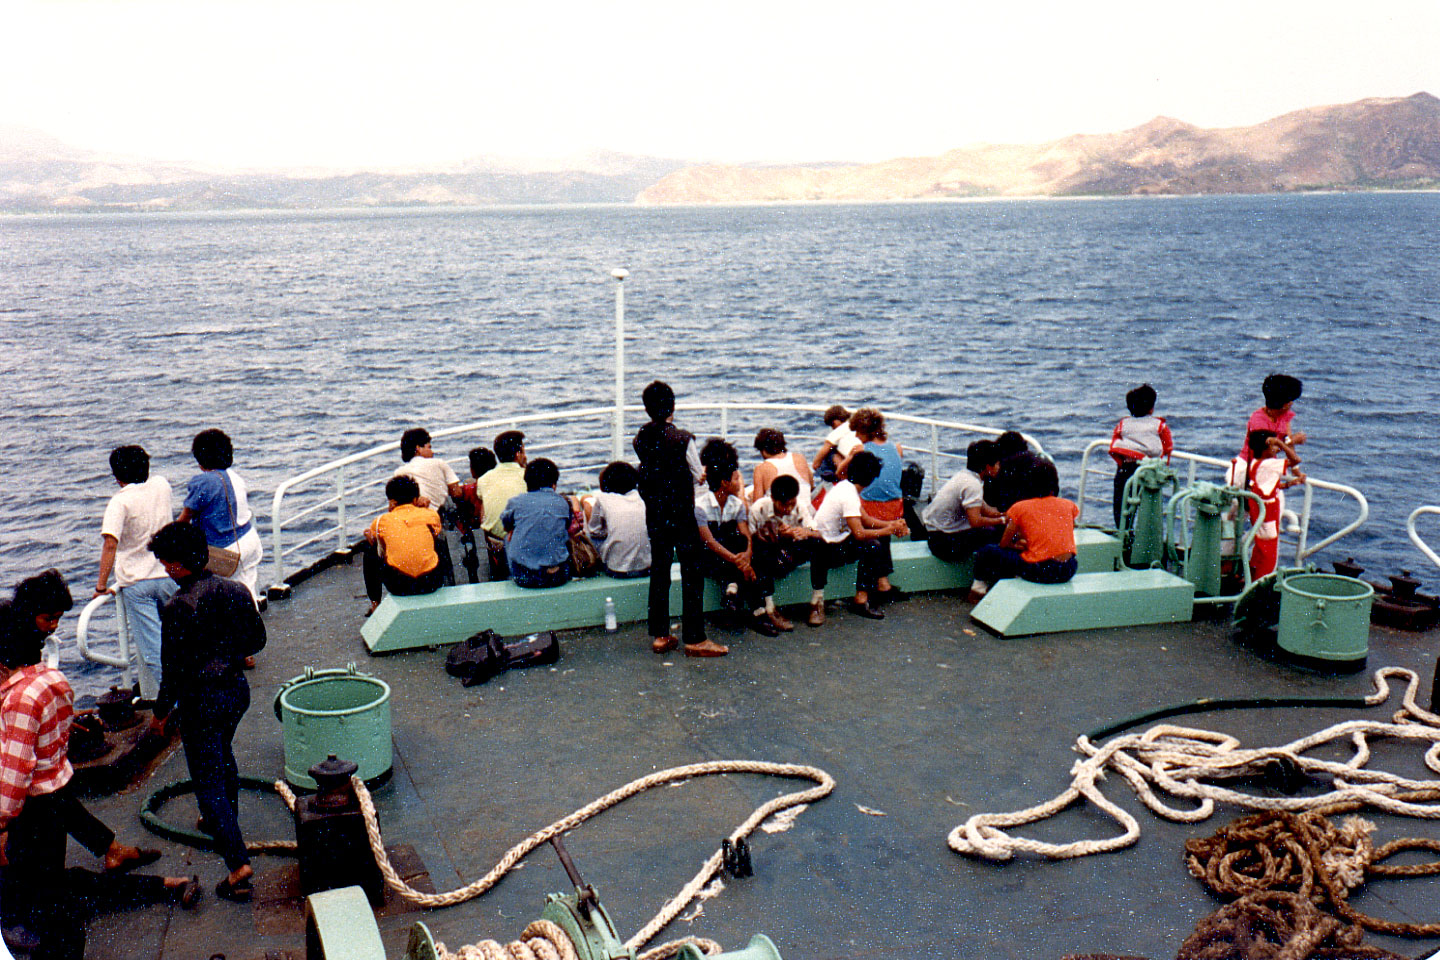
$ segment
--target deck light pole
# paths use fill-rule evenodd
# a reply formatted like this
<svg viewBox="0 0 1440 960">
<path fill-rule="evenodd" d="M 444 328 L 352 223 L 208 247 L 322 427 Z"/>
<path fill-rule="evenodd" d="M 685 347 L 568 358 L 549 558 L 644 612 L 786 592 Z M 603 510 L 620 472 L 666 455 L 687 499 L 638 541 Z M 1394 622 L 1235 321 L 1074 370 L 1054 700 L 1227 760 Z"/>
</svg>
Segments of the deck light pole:
<svg viewBox="0 0 1440 960">
<path fill-rule="evenodd" d="M 624 282 L 629 276 L 628 271 L 623 268 L 616 268 L 610 272 L 616 282 L 615 293 L 616 316 L 615 323 L 615 401 L 612 452 L 612 460 L 619 460 L 623 458 L 624 410 Z"/>
</svg>

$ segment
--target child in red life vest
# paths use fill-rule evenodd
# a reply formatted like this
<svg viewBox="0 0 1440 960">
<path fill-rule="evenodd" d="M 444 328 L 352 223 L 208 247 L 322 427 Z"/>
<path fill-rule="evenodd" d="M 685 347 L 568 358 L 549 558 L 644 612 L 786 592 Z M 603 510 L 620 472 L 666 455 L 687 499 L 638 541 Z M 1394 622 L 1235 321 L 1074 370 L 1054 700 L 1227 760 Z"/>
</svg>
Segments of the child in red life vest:
<svg viewBox="0 0 1440 960">
<path fill-rule="evenodd" d="M 1297 468 L 1301 461 L 1290 444 L 1270 430 L 1252 430 L 1247 434 L 1246 457 L 1237 457 L 1232 463 L 1227 479 L 1230 485 L 1246 490 L 1261 498 L 1262 505 L 1247 499 L 1247 511 L 1251 524 L 1258 527 L 1250 562 L 1252 580 L 1272 573 L 1277 565 L 1280 520 L 1284 507 L 1283 489 L 1305 482 L 1306 476 Z"/>
</svg>

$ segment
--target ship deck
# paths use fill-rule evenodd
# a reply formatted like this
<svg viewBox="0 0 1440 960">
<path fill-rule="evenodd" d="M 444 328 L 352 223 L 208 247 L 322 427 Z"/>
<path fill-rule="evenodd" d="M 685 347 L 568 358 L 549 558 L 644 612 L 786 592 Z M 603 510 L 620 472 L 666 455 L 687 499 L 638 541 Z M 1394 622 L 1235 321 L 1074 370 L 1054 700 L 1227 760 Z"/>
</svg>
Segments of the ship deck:
<svg viewBox="0 0 1440 960">
<path fill-rule="evenodd" d="M 716 758 L 802 762 L 829 770 L 839 784 L 831 796 L 810 806 L 787 831 L 752 835 L 754 877 L 732 881 L 691 920 L 674 922 L 655 942 L 694 933 L 738 950 L 757 931 L 770 935 L 786 960 L 833 958 L 1052 958 L 1093 952 L 1171 958 L 1198 921 L 1221 906 L 1185 871 L 1181 846 L 1245 812 L 1225 805 L 1202 824 L 1167 823 L 1146 811 L 1117 776 L 1105 791 L 1141 820 L 1139 843 L 1124 851 L 1059 862 L 1022 858 L 998 864 L 959 856 L 946 847 L 946 833 L 973 813 L 1024 808 L 1049 799 L 1068 786 L 1074 736 L 1119 718 L 1204 696 L 1357 696 L 1371 691 L 1370 672 L 1330 678 L 1267 662 L 1231 642 L 1223 621 L 1001 640 L 971 622 L 960 598 L 938 593 L 895 604 L 879 624 L 834 612 L 828 625 L 771 639 L 714 628 L 712 637 L 732 644 L 731 656 L 709 661 L 651 654 L 643 624 L 561 634 L 563 657 L 556 666 L 515 671 L 468 690 L 443 672 L 444 650 L 369 657 L 358 635 L 365 606 L 358 565 L 324 571 L 268 610 L 269 644 L 252 676 L 253 703 L 235 741 L 242 772 L 272 778 L 283 770 L 282 733 L 270 705 L 280 684 L 304 670 L 357 664 L 393 688 L 394 777 L 374 793 L 387 844 L 411 847 L 437 890 L 449 890 L 484 874 L 512 843 L 622 784 L 661 768 Z M 631 799 L 571 833 L 566 846 L 626 938 L 649 919 L 756 805 L 806 783 L 748 775 L 700 779 Z M 108 960 L 178 960 L 222 954 L 229 960 L 280 960 L 305 956 L 294 860 L 260 855 L 255 903 L 241 906 L 208 897 L 194 913 L 156 906 L 93 920 L 86 957 Z M 556 856 L 541 848 L 484 897 L 428 913 L 389 903 L 379 921 L 389 958 L 401 956 L 409 924 L 420 918 L 451 948 L 483 938 L 513 939 L 541 910 L 545 893 L 570 889 Z M 136 815 L 145 793 L 186 773 L 177 752 L 137 790 L 88 802 L 126 841 L 161 847 L 160 872 L 201 875 L 209 887 L 224 873 L 218 857 L 147 835 Z M 1182 721 L 1234 733 L 1251 746 L 1277 744 L 1355 715 L 1354 711 L 1308 708 L 1199 715 Z M 1432 878 L 1372 884 L 1352 901 L 1362 911 L 1411 922 L 1440 920 L 1440 881 Z M 1369 666 L 1405 665 L 1428 680 L 1435 666 L 1433 637 L 1374 629 Z M 250 840 L 293 837 L 289 819 L 276 797 L 245 796 L 241 824 Z M 1055 841 L 1111 835 L 1119 828 L 1095 810 L 1080 807 L 1027 832 Z M 1440 835 L 1440 823 L 1380 815 L 1377 839 Z M 1366 941 L 1413 957 L 1434 953 L 1440 943 L 1371 935 Z M 1376 764 L 1426 777 L 1417 755 L 1379 750 Z M 193 803 L 185 797 L 165 811 L 176 824 L 193 823 Z M 1398 706 L 1398 696 L 1369 715 L 1383 720 Z M 94 864 L 74 847 L 72 863 Z"/>
</svg>

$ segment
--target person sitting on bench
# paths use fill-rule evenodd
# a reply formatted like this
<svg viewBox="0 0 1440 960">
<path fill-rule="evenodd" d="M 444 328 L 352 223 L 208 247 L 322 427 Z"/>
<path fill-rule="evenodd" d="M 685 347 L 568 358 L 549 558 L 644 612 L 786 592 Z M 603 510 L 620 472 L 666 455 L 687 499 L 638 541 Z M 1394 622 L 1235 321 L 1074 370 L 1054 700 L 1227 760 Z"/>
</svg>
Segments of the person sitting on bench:
<svg viewBox="0 0 1440 960">
<path fill-rule="evenodd" d="M 1042 459 L 1033 465 L 1028 475 L 1028 489 L 1021 488 L 1022 499 L 1017 500 L 1006 512 L 1007 524 L 999 544 L 981 547 L 975 554 L 975 578 L 968 601 L 976 604 L 988 591 L 989 585 L 1001 579 L 1017 577 L 1040 584 L 1058 584 L 1070 581 L 1078 569 L 1074 531 L 1074 524 L 1079 512 L 1076 503 L 1059 497 L 1058 475 L 1053 464 Z"/>
<path fill-rule="evenodd" d="M 477 493 L 482 502 L 481 526 L 485 534 L 488 557 L 490 579 L 495 582 L 508 577 L 508 562 L 505 551 L 505 532 L 500 518 L 510 499 L 526 492 L 524 473 L 528 460 L 524 445 L 525 435 L 517 430 L 507 430 L 494 437 L 493 452 L 499 464 L 476 478 Z"/>
<path fill-rule="evenodd" d="M 998 542 L 1005 526 L 1004 516 L 983 501 L 983 483 L 998 473 L 1000 457 L 994 441 L 981 439 L 968 445 L 966 468 L 958 472 L 941 488 L 923 515 L 930 552 L 937 558 L 953 562 L 967 559 L 981 546 Z"/>
<path fill-rule="evenodd" d="M 572 578 L 569 543 L 575 513 L 569 500 L 555 491 L 560 472 L 554 462 L 546 458 L 538 458 L 525 466 L 524 475 L 527 492 L 510 498 L 500 517 L 503 528 L 507 533 L 506 549 L 511 577 L 516 585 L 525 588 L 542 588 L 560 586 Z"/>
<path fill-rule="evenodd" d="M 751 613 L 751 625 L 760 635 L 776 637 L 780 630 L 766 617 L 763 598 L 773 593 L 773 585 L 754 569 L 748 509 L 743 497 L 743 485 L 735 447 L 722 439 L 715 438 L 707 441 L 700 454 L 705 473 L 708 490 L 695 498 L 695 518 L 699 537 L 705 549 L 701 556 L 703 575 L 721 584 L 723 601 L 727 609 Z"/>
<path fill-rule="evenodd" d="M 795 476 L 779 475 L 769 485 L 767 494 L 756 499 L 749 511 L 753 548 L 753 564 L 756 570 L 768 580 L 772 589 L 764 597 L 764 615 L 780 631 L 791 631 L 795 626 L 776 609 L 773 594 L 774 583 L 805 564 L 810 558 L 820 535 L 815 525 L 815 513 L 809 501 L 802 496 L 799 482 Z"/>
<path fill-rule="evenodd" d="M 816 523 L 822 538 L 818 541 L 811 560 L 812 601 L 808 622 L 809 626 L 819 626 L 825 623 L 824 599 L 829 569 L 857 562 L 856 587 L 853 599 L 846 604 L 846 609 L 868 619 L 884 619 L 884 613 L 871 604 L 903 599 L 905 594 L 890 584 L 888 577 L 893 568 L 890 550 L 890 536 L 908 536 L 908 527 L 903 519 L 891 521 L 878 520 L 862 511 L 860 493 L 880 475 L 882 466 L 879 458 L 869 451 L 859 450 L 849 461 L 846 478 L 831 488 L 816 515 Z"/>
<path fill-rule="evenodd" d="M 429 594 L 442 585 L 442 573 L 435 543 L 441 532 L 440 518 L 436 510 L 415 505 L 420 493 L 418 482 L 408 475 L 397 475 L 388 480 L 385 490 L 390 510 L 375 520 L 364 532 L 370 547 L 365 550 L 362 567 L 371 613 L 379 606 L 383 587 L 396 596 Z"/>
</svg>

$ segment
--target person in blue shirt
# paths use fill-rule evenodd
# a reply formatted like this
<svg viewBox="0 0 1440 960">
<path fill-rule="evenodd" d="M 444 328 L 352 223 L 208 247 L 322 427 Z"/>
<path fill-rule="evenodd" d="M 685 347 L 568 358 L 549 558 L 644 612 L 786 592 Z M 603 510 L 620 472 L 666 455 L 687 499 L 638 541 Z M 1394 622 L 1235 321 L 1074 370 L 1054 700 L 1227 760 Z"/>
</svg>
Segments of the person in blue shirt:
<svg viewBox="0 0 1440 960">
<path fill-rule="evenodd" d="M 511 497 L 501 515 L 501 523 L 506 533 L 506 548 L 511 576 L 517 587 L 542 588 L 562 585 L 571 578 L 569 540 L 575 512 L 569 500 L 555 492 L 559 477 L 558 467 L 550 459 L 538 458 L 525 466 L 524 476 L 527 492 Z"/>
<path fill-rule="evenodd" d="M 199 432 L 192 441 L 192 454 L 202 472 L 188 480 L 185 499 L 178 521 L 196 524 L 204 534 L 208 546 L 233 551 L 239 554 L 239 565 L 227 578 L 242 583 L 249 591 L 254 601 L 259 606 L 258 573 L 263 554 L 261 539 L 254 527 L 245 480 L 233 469 L 233 445 L 230 437 L 221 430 L 212 428 Z"/>
</svg>

